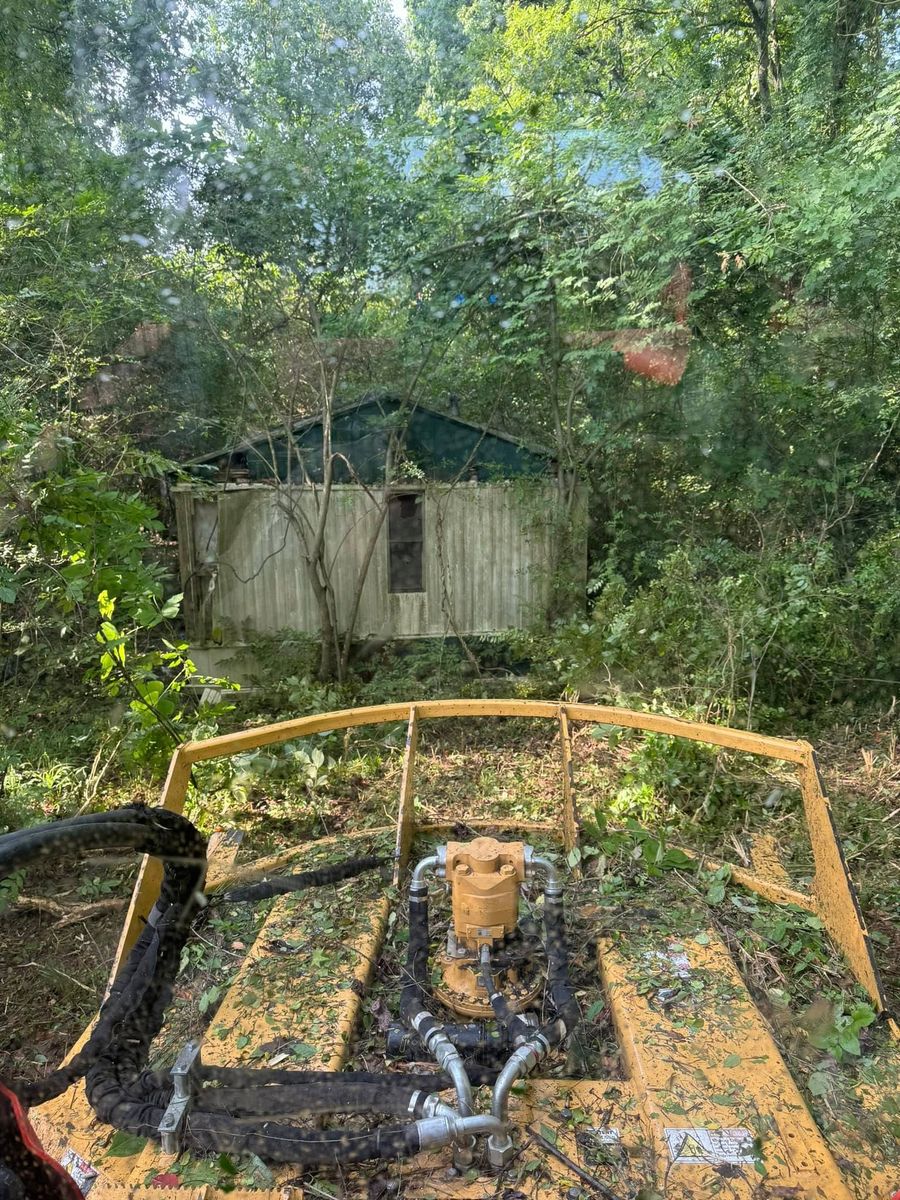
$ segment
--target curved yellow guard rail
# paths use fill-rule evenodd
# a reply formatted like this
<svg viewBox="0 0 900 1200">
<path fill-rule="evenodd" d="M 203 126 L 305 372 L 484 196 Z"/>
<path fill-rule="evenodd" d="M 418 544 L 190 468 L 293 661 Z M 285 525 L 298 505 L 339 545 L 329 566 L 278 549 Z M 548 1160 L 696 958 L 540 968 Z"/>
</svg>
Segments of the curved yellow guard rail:
<svg viewBox="0 0 900 1200">
<path fill-rule="evenodd" d="M 694 723 L 665 715 L 592 704 L 563 704 L 548 701 L 457 699 L 400 703 L 348 709 L 299 718 L 182 745 L 175 750 L 161 796 L 162 806 L 181 812 L 188 789 L 192 764 L 333 730 L 406 721 L 408 729 L 401 798 L 401 828 L 407 844 L 412 839 L 412 764 L 421 723 L 446 718 L 528 718 L 558 721 L 562 746 L 563 793 L 568 803 L 569 817 L 563 819 L 564 840 L 573 844 L 578 835 L 572 796 L 572 769 L 568 733 L 570 723 L 603 724 L 665 734 L 795 764 L 816 868 L 809 897 L 734 866 L 733 879 L 779 903 L 800 903 L 819 914 L 835 943 L 842 949 L 856 977 L 880 1012 L 885 1010 L 885 998 L 870 939 L 838 836 L 830 803 L 825 793 L 813 746 L 804 741 L 777 738 L 706 723 Z M 158 895 L 162 872 L 157 861 L 144 859 L 121 937 L 113 971 L 114 977 Z M 893 1034 L 900 1038 L 900 1028 L 891 1021 Z"/>
</svg>

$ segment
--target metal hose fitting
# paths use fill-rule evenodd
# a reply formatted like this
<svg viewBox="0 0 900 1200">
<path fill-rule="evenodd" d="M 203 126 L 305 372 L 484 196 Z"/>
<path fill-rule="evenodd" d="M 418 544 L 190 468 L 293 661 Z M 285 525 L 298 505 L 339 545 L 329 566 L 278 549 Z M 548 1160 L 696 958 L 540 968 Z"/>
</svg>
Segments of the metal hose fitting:
<svg viewBox="0 0 900 1200">
<path fill-rule="evenodd" d="M 411 1026 L 421 1039 L 431 1055 L 444 1071 L 450 1076 L 456 1090 L 460 1116 L 467 1117 L 473 1114 L 472 1086 L 468 1077 L 462 1057 L 445 1032 L 442 1026 L 425 1010 L 421 1009 L 410 1021 Z"/>
<path fill-rule="evenodd" d="M 502 1131 L 495 1118 L 487 1113 L 464 1117 L 444 1115 L 421 1119 L 415 1122 L 415 1127 L 418 1133 L 420 1151 L 443 1147 L 451 1143 L 458 1144 L 470 1142 L 476 1137 L 488 1134 L 494 1136 Z"/>
<path fill-rule="evenodd" d="M 413 869 L 410 881 L 410 891 L 419 890 L 425 886 L 425 874 L 433 872 L 439 875 L 442 866 L 446 859 L 446 853 L 442 857 L 440 853 L 421 859 Z"/>
<path fill-rule="evenodd" d="M 492 1115 L 499 1125 L 499 1131 L 491 1135 L 488 1144 L 488 1159 L 492 1168 L 498 1170 L 508 1164 L 515 1152 L 507 1127 L 508 1106 L 511 1089 L 517 1080 L 529 1074 L 552 1050 L 554 1042 L 544 1031 L 535 1034 L 524 1044 L 514 1051 L 504 1066 L 495 1083 L 492 1094 Z"/>
<path fill-rule="evenodd" d="M 546 877 L 544 892 L 548 896 L 560 896 L 562 892 L 562 885 L 556 864 L 546 857 L 535 855 L 532 850 L 530 855 L 526 853 L 526 869 L 529 877 L 538 871 L 543 872 Z"/>
</svg>

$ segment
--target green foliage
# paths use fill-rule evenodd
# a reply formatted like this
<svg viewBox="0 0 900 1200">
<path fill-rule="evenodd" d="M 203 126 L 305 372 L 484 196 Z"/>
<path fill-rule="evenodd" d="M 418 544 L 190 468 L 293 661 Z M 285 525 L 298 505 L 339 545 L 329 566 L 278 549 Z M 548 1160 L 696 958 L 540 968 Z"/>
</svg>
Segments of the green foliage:
<svg viewBox="0 0 900 1200">
<path fill-rule="evenodd" d="M 18 870 L 0 880 L 0 916 L 14 906 L 25 882 L 26 874 L 25 870 Z"/>
<path fill-rule="evenodd" d="M 306 794 L 308 800 L 315 801 L 318 793 L 326 787 L 336 764 L 332 757 L 327 757 L 321 746 L 312 741 L 302 742 L 298 740 L 276 747 L 259 749 L 235 756 L 230 762 L 231 774 L 229 788 L 236 801 L 245 805 L 251 790 L 261 784 L 291 783 Z"/>
<path fill-rule="evenodd" d="M 638 795 L 650 796 L 650 802 L 655 808 L 674 812 L 693 819 L 710 818 L 723 806 L 732 807 L 736 798 L 734 784 L 727 774 L 720 773 L 722 752 L 714 747 L 685 739 L 650 733 L 645 735 L 630 757 L 616 800 L 617 805 L 627 804 L 630 797 Z"/>
<path fill-rule="evenodd" d="M 668 830 L 662 827 L 652 833 L 633 817 L 626 817 L 619 828 L 610 828 L 607 811 L 598 807 L 594 813 L 593 820 L 586 822 L 584 829 L 586 837 L 590 839 L 590 846 L 583 852 L 576 850 L 577 858 L 567 864 L 572 867 L 599 854 L 608 860 L 624 853 L 635 863 L 639 863 L 648 877 L 656 877 L 667 871 L 689 868 L 693 861 L 680 849 L 667 845 Z"/>
<path fill-rule="evenodd" d="M 844 1002 L 838 1001 L 833 1008 L 833 1015 L 830 1025 L 810 1033 L 809 1039 L 812 1045 L 826 1052 L 839 1062 L 845 1058 L 858 1058 L 862 1053 L 858 1034 L 876 1021 L 876 1013 L 869 1003 L 858 1002 L 845 1010 Z"/>
<path fill-rule="evenodd" d="M 630 593 L 618 574 L 601 581 L 590 619 L 561 624 L 537 645 L 546 669 L 557 672 L 564 683 L 584 693 L 604 694 L 612 681 L 626 691 L 658 689 L 680 707 L 716 707 L 727 720 L 751 720 L 760 701 L 768 708 L 826 705 L 850 698 L 876 697 L 890 687 L 899 657 L 897 596 L 900 592 L 900 533 L 895 530 L 875 536 L 860 549 L 856 573 L 838 572 L 832 550 L 828 545 L 756 556 L 721 541 L 708 545 L 686 545 L 672 551 L 660 562 L 655 579 Z M 694 762 L 694 778 L 704 777 L 700 762 Z M 707 752 L 684 748 L 689 757 Z"/>
<path fill-rule="evenodd" d="M 116 602 L 104 591 L 97 597 L 101 623 L 95 639 L 101 648 L 98 671 L 99 679 L 109 697 L 115 699 L 123 695 L 130 698 L 125 719 L 127 731 L 119 747 L 124 760 L 134 766 L 160 771 L 164 768 L 175 746 L 187 739 L 193 722 L 185 705 L 185 689 L 199 686 L 234 689 L 238 686 L 225 679 L 200 676 L 187 654 L 189 646 L 162 640 L 162 648 L 139 649 L 143 636 L 176 615 L 181 599 L 180 595 L 172 597 L 157 608 L 148 603 L 149 597 L 142 597 L 131 627 L 122 631 L 112 623 Z M 201 707 L 196 719 L 203 723 L 232 711 L 234 706 L 220 702 Z"/>
</svg>

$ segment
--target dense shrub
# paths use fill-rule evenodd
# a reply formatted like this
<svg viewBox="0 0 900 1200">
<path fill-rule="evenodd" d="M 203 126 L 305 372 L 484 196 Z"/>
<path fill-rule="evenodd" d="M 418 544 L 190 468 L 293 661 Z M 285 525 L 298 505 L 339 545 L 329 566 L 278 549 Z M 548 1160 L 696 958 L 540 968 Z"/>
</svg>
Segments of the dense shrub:
<svg viewBox="0 0 900 1200">
<path fill-rule="evenodd" d="M 585 696 L 660 689 L 681 705 L 713 708 L 729 719 L 750 721 L 760 705 L 803 711 L 820 704 L 876 702 L 896 692 L 900 647 L 900 530 L 896 529 L 865 544 L 852 571 L 838 568 L 829 543 L 800 545 L 775 552 L 752 554 L 721 540 L 706 545 L 686 544 L 668 553 L 653 581 L 630 592 L 620 575 L 603 578 L 589 619 L 562 623 L 542 638 L 532 639 L 530 650 L 544 673 Z"/>
</svg>

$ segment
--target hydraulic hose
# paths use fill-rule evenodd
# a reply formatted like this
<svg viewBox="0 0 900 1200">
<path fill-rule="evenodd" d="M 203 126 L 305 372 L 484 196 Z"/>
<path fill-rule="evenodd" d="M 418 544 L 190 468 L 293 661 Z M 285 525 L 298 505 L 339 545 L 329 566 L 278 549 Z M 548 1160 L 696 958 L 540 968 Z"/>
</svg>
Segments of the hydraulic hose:
<svg viewBox="0 0 900 1200">
<path fill-rule="evenodd" d="M 549 890 L 545 892 L 544 919 L 547 953 L 547 987 L 552 1013 L 566 1026 L 563 1036 L 574 1031 L 580 1019 L 580 1011 L 569 978 L 569 962 L 565 931 L 565 915 L 562 894 L 552 894 Z"/>
<path fill-rule="evenodd" d="M 501 1126 L 502 1132 L 491 1136 L 488 1146 L 489 1157 L 494 1164 L 504 1163 L 513 1148 L 507 1129 L 509 1095 L 515 1082 L 532 1072 L 539 1063 L 576 1028 L 581 1015 L 568 977 L 568 952 L 565 935 L 565 917 L 561 886 L 555 867 L 549 860 L 535 858 L 531 861 L 545 870 L 548 876 L 544 897 L 544 923 L 547 954 L 547 992 L 551 1016 L 537 1032 L 531 1031 L 506 1062 L 495 1083 L 492 1093 L 492 1114 Z"/>
<path fill-rule="evenodd" d="M 331 866 L 284 876 L 277 876 L 249 885 L 215 893 L 214 898 L 216 903 L 256 902 L 274 897 L 345 880 L 383 865 L 388 860 L 382 856 L 368 856 L 348 860 Z"/>
<path fill-rule="evenodd" d="M 156 1000 L 160 959 L 164 940 L 177 944 L 176 964 L 194 912 L 201 901 L 200 889 L 206 870 L 206 842 L 187 819 L 166 810 L 132 806 L 106 814 L 93 814 L 33 828 L 0 839 L 0 876 L 74 842 L 82 849 L 125 847 L 163 859 L 164 873 L 159 902 L 138 939 L 127 964 L 102 1007 L 89 1040 L 68 1064 L 40 1081 L 12 1086 L 25 1104 L 40 1104 L 62 1093 L 86 1072 L 112 1042 L 118 1039 L 124 1024 L 133 1025 L 137 1014 L 144 1018 Z M 169 914 L 165 922 L 160 918 L 163 913 Z"/>
<path fill-rule="evenodd" d="M 465 1024 L 444 1024 L 444 1032 L 462 1054 L 470 1056 L 474 1063 L 493 1064 L 504 1061 L 511 1047 L 509 1038 L 503 1028 L 490 1027 L 485 1021 Z M 386 1051 L 389 1057 L 397 1060 L 420 1062 L 428 1051 L 419 1037 L 410 1030 L 398 1023 L 388 1029 L 386 1037 Z"/>
<path fill-rule="evenodd" d="M 460 1115 L 467 1118 L 473 1111 L 472 1087 L 462 1057 L 445 1032 L 442 1026 L 426 1009 L 424 1000 L 428 984 L 429 926 L 428 889 L 425 874 L 439 867 L 441 858 L 436 855 L 421 860 L 413 870 L 409 890 L 409 936 L 405 983 L 401 992 L 400 1011 L 401 1019 L 420 1039 L 441 1067 L 452 1079 L 456 1089 Z"/>
<path fill-rule="evenodd" d="M 497 1121 L 491 1116 L 485 1114 L 467 1117 L 435 1116 L 422 1118 L 406 1125 L 390 1126 L 367 1132 L 332 1130 L 313 1132 L 286 1125 L 265 1124 L 259 1132 L 243 1133 L 235 1130 L 232 1122 L 206 1115 L 188 1120 L 190 1140 L 198 1149 L 224 1151 L 234 1154 L 254 1153 L 270 1162 L 302 1163 L 310 1167 L 353 1163 L 375 1158 L 390 1159 L 409 1157 L 426 1150 L 469 1141 L 476 1136 L 497 1133 Z"/>
<path fill-rule="evenodd" d="M 410 1011 L 409 1020 L 411 1028 L 423 1042 L 431 1055 L 453 1082 L 456 1091 L 460 1114 L 465 1118 L 473 1114 L 473 1097 L 472 1086 L 462 1057 L 445 1032 L 443 1026 L 420 1004 L 416 1009 Z"/>
<path fill-rule="evenodd" d="M 411 1019 L 423 1006 L 428 984 L 429 928 L 429 911 L 428 888 L 422 876 L 423 868 L 426 864 L 437 864 L 436 858 L 422 860 L 415 869 L 409 890 L 409 914 L 408 923 L 409 931 L 405 979 L 400 998 L 400 1017 L 409 1026 Z"/>
<path fill-rule="evenodd" d="M 421 1003 L 427 986 L 428 918 L 426 889 L 417 917 L 411 917 L 410 974 L 404 991 L 406 1016 L 447 1073 L 390 1075 L 199 1068 L 196 1106 L 186 1118 L 185 1143 L 200 1152 L 255 1152 L 271 1161 L 318 1165 L 408 1156 L 428 1147 L 469 1144 L 475 1135 L 498 1131 L 495 1118 L 471 1115 L 471 1086 L 462 1057 Z M 69 1064 L 35 1084 L 18 1084 L 16 1091 L 28 1105 L 52 1098 L 84 1075 L 88 1099 L 100 1120 L 130 1132 L 158 1139 L 160 1123 L 174 1091 L 170 1075 L 145 1069 L 150 1044 L 161 1027 L 194 913 L 205 900 L 201 892 L 206 866 L 205 840 L 187 819 L 166 810 L 131 806 L 108 813 L 87 815 L 18 832 L 0 839 L 0 878 L 41 856 L 75 844 L 82 849 L 125 847 L 161 858 L 165 866 L 160 896 L 99 1013 L 91 1038 Z M 408 1118 L 404 1123 L 363 1132 L 305 1130 L 264 1121 L 248 1128 L 244 1122 L 253 1116 L 329 1112 L 375 1112 Z M 240 890 L 228 898 L 254 899 L 347 878 L 380 863 L 379 859 L 360 859 Z M 460 1115 L 438 1101 L 435 1092 L 453 1085 L 460 1099 Z"/>
<path fill-rule="evenodd" d="M 518 1014 L 514 1013 L 506 997 L 495 987 L 491 967 L 490 947 L 483 946 L 479 970 L 479 978 L 488 995 L 491 1006 L 498 1024 L 506 1033 L 508 1042 L 515 1046 L 525 1040 L 534 1032 L 534 1028 Z"/>
</svg>

